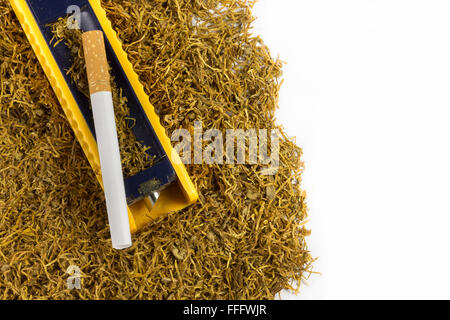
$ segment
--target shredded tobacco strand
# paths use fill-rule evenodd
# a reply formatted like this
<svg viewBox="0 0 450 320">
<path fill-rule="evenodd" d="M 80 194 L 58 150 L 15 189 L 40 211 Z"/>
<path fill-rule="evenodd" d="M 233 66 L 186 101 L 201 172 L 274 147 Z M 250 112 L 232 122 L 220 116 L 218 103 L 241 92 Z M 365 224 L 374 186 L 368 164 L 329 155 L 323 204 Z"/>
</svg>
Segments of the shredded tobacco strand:
<svg viewBox="0 0 450 320">
<path fill-rule="evenodd" d="M 306 195 L 300 187 L 303 168 L 302 151 L 275 122 L 275 113 L 278 103 L 282 63 L 273 59 L 261 39 L 251 34 L 253 0 L 101 0 L 102 4 L 169 135 L 177 128 L 193 129 L 194 121 L 202 121 L 203 127 L 224 130 L 233 128 L 280 129 L 280 168 L 274 176 L 263 175 L 259 165 L 187 165 L 188 170 L 200 194 L 198 203 L 180 212 L 174 212 L 151 223 L 145 230 L 134 236 L 132 249 L 118 252 L 111 248 L 103 193 L 21 28 L 7 0 L 0 1 L 0 299 L 272 299 L 283 289 L 298 290 L 301 282 L 311 274 L 313 261 L 304 239 L 311 233 L 304 227 L 307 218 Z M 81 268 L 81 290 L 67 289 L 68 268 L 73 265 Z M 80 66 L 74 65 L 72 72 L 75 82 L 86 87 L 78 78 Z M 122 102 L 123 115 L 117 122 L 127 123 L 126 102 Z M 134 152 L 128 141 L 123 137 L 121 145 L 130 146 L 125 156 Z M 130 170 L 138 167 L 130 157 Z M 73 53 L 79 52 L 79 47 L 74 46 Z"/>
</svg>

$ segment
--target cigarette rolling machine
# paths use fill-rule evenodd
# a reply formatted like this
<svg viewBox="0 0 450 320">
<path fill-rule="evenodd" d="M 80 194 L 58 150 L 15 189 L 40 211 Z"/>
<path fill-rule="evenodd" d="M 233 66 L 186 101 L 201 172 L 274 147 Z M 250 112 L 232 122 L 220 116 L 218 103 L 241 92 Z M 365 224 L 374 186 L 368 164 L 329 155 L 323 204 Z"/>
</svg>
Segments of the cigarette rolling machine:
<svg viewBox="0 0 450 320">
<path fill-rule="evenodd" d="M 94 121 L 89 99 L 79 91 L 66 73 L 73 62 L 70 51 L 63 41 L 54 46 L 50 42 L 53 37 L 49 24 L 56 22 L 59 18 L 68 16 L 68 8 L 80 8 L 80 12 L 91 17 L 92 28 L 103 32 L 107 59 L 113 76 L 118 87 L 122 88 L 130 109 L 130 117 L 136 120 L 132 129 L 136 139 L 148 147 L 149 155 L 156 158 L 153 166 L 125 179 L 124 182 L 130 229 L 132 233 L 138 231 L 154 219 L 164 214 L 182 209 L 197 201 L 198 194 L 179 157 L 173 148 L 146 93 L 126 54 L 101 5 L 99 0 L 9 0 L 43 68 L 84 152 L 102 187 L 103 182 Z"/>
</svg>

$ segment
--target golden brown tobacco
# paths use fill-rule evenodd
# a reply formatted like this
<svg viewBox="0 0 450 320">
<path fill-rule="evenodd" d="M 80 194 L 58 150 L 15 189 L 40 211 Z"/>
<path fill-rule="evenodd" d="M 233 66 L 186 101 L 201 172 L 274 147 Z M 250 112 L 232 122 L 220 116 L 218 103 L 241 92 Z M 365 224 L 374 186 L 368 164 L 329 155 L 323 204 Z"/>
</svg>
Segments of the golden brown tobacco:
<svg viewBox="0 0 450 320">
<path fill-rule="evenodd" d="M 304 192 L 300 188 L 303 165 L 301 160 L 302 150 L 282 133 L 280 141 L 280 170 L 272 177 L 261 175 L 259 165 L 191 165 L 187 167 L 200 193 L 200 201 L 191 207 L 159 219 L 133 238 L 133 249 L 119 252 L 111 248 L 103 195 L 94 175 L 20 26 L 6 0 L 0 1 L 0 298 L 71 299 L 271 299 L 282 289 L 296 289 L 302 279 L 310 275 L 312 260 L 304 238 L 310 233 L 304 227 L 307 211 Z M 268 50 L 260 39 L 251 35 L 250 29 L 253 18 L 250 11 L 252 3 L 248 1 L 160 0 L 102 0 L 103 5 L 168 133 L 178 128 L 186 128 L 192 131 L 194 120 L 202 121 L 204 127 L 225 130 L 229 128 L 276 128 L 274 113 L 277 107 L 281 73 L 281 62 L 272 59 Z M 82 272 L 82 289 L 70 291 L 66 288 L 67 268 L 71 265 L 79 266 Z"/>
</svg>

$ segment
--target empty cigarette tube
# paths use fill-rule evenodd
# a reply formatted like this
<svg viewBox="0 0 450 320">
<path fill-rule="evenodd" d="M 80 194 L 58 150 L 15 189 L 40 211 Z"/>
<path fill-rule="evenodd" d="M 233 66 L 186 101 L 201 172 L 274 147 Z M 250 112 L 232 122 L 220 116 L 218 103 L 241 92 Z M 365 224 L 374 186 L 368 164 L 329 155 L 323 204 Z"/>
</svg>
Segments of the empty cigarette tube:
<svg viewBox="0 0 450 320">
<path fill-rule="evenodd" d="M 101 167 L 103 183 L 113 248 L 118 249 L 125 249 L 132 245 L 126 198 L 117 133 L 110 82 L 110 78 L 108 64 L 106 56 L 104 40 L 102 31 L 96 30 L 83 33 L 83 45 L 90 91 L 90 95 Z"/>
</svg>

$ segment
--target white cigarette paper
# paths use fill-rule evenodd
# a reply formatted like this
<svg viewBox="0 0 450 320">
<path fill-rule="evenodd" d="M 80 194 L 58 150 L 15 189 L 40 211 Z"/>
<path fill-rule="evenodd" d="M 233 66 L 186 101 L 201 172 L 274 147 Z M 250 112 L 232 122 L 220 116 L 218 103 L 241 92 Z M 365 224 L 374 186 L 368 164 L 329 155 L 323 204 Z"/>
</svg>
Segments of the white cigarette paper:
<svg viewBox="0 0 450 320">
<path fill-rule="evenodd" d="M 106 56 L 103 34 L 101 31 L 90 31 L 83 34 L 83 43 L 90 90 L 90 94 L 101 167 L 108 217 L 113 248 L 118 249 L 124 249 L 130 247 L 132 244 L 125 190 L 121 162 L 112 96 L 110 84 L 110 78 Z"/>
<path fill-rule="evenodd" d="M 130 247 L 132 243 L 128 215 L 127 206 L 119 147 L 111 92 L 105 91 L 91 94 L 91 101 L 96 131 L 97 141 L 101 165 L 103 183 L 113 248 L 118 249 L 124 249 Z"/>
</svg>

